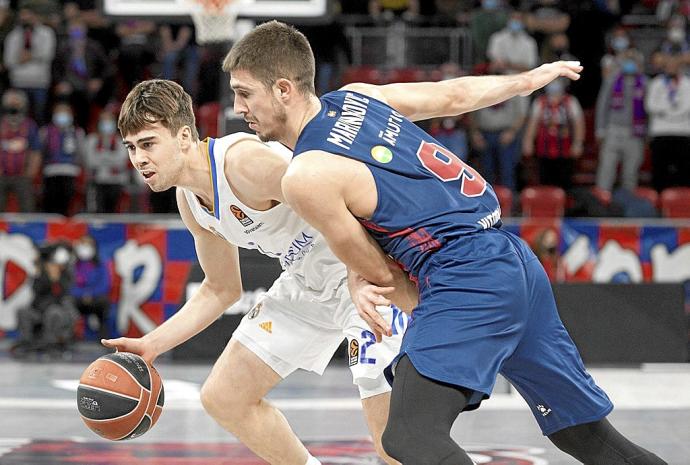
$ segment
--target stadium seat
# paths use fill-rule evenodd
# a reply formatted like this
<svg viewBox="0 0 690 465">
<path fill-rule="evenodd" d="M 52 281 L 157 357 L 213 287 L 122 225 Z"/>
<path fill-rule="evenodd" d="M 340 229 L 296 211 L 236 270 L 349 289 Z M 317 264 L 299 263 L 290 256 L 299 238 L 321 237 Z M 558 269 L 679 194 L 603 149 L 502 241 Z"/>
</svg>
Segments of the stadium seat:
<svg viewBox="0 0 690 465">
<path fill-rule="evenodd" d="M 498 185 L 494 185 L 493 188 L 498 198 L 502 217 L 508 217 L 512 216 L 513 195 L 512 191 L 508 188 L 504 186 Z"/>
<path fill-rule="evenodd" d="M 656 208 L 658 208 L 659 202 L 659 196 L 656 190 L 649 187 L 637 187 L 635 191 L 635 195 L 648 201 Z"/>
<path fill-rule="evenodd" d="M 199 107 L 197 111 L 197 123 L 199 130 L 199 136 L 202 140 L 206 137 L 218 137 L 218 123 L 220 108 L 219 102 L 212 101 L 204 104 Z"/>
<path fill-rule="evenodd" d="M 360 82 L 374 84 L 380 84 L 384 83 L 384 75 L 379 69 L 371 66 L 361 66 L 359 67 L 348 67 L 342 74 L 341 79 L 343 85 L 351 83 Z"/>
<path fill-rule="evenodd" d="M 690 218 L 690 188 L 686 187 L 671 187 L 663 190 L 661 194 L 661 209 L 663 217 L 674 218 Z"/>
<path fill-rule="evenodd" d="M 532 186 L 524 189 L 521 193 L 520 197 L 523 217 L 563 217 L 566 198 L 564 190 L 555 186 Z"/>
</svg>

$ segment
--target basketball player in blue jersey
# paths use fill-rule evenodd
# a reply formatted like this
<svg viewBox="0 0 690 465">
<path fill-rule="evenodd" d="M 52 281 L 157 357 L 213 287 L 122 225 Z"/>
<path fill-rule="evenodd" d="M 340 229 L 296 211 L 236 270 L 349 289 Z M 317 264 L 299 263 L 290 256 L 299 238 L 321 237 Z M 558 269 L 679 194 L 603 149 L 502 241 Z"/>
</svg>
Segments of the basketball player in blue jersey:
<svg viewBox="0 0 690 465">
<path fill-rule="evenodd" d="M 612 409 L 611 401 L 586 372 L 576 349 L 559 318 L 550 285 L 538 260 L 522 240 L 501 229 L 500 209 L 492 187 L 471 167 L 411 122 L 432 116 L 455 115 L 494 104 L 517 95 L 528 95 L 560 76 L 578 80 L 581 67 L 575 62 L 555 62 L 518 75 L 461 78 L 437 83 L 394 84 L 383 86 L 352 84 L 318 98 L 313 91 L 314 58 L 307 39 L 293 27 L 274 21 L 260 25 L 233 46 L 222 65 L 236 94 L 235 107 L 262 140 L 277 140 L 293 150 L 294 158 L 282 181 L 284 197 L 293 208 L 324 235 L 332 250 L 351 269 L 351 291 L 362 315 L 378 333 L 390 334 L 390 328 L 361 297 L 360 289 L 372 291 L 367 282 L 382 286 L 394 286 L 386 256 L 390 256 L 417 281 L 419 298 L 398 357 L 391 365 L 394 378 L 389 418 L 382 442 L 387 453 L 406 465 L 471 465 L 471 458 L 450 438 L 450 427 L 460 412 L 477 408 L 491 393 L 497 374 L 502 373 L 528 402 L 542 430 L 557 447 L 588 465 L 663 464 L 663 460 L 626 439 L 605 419 Z"/>
</svg>

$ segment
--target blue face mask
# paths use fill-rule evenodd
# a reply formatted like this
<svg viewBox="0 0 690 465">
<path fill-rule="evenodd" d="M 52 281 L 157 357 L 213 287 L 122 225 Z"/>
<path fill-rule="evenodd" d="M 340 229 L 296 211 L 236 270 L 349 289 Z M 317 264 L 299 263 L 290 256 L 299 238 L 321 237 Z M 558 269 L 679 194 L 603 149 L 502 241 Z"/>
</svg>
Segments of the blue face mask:
<svg viewBox="0 0 690 465">
<path fill-rule="evenodd" d="M 98 128 L 99 132 L 103 134 L 110 135 L 114 134 L 116 130 L 116 125 L 114 121 L 112 120 L 103 120 L 99 122 Z"/>
<path fill-rule="evenodd" d="M 637 63 L 633 60 L 628 60 L 630 59 L 623 61 L 621 65 L 621 69 L 624 74 L 635 74 L 638 72 L 638 68 Z"/>
<path fill-rule="evenodd" d="M 499 5 L 499 0 L 482 0 L 482 5 L 483 9 L 488 10 L 494 10 L 498 9 Z"/>
<path fill-rule="evenodd" d="M 53 115 L 53 123 L 60 127 L 68 127 L 73 123 L 73 118 L 71 114 L 66 112 L 58 112 Z"/>
<path fill-rule="evenodd" d="M 520 20 L 511 19 L 508 23 L 508 27 L 511 32 L 516 33 L 522 31 L 524 28 L 523 24 Z"/>
<path fill-rule="evenodd" d="M 612 44 L 612 48 L 617 52 L 621 52 L 628 49 L 629 45 L 629 41 L 626 37 L 618 36 L 613 39 Z"/>
</svg>

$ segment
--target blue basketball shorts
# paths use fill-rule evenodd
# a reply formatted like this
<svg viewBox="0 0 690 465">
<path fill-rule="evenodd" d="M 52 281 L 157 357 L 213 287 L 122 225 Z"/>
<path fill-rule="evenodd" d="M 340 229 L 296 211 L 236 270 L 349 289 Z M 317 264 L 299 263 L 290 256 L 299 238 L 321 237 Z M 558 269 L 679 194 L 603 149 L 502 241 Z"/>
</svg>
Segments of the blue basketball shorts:
<svg viewBox="0 0 690 465">
<path fill-rule="evenodd" d="M 612 403 L 587 372 L 576 348 L 559 317 L 550 283 L 538 259 L 523 241 L 511 233 L 497 229 L 488 230 L 456 239 L 428 259 L 419 272 L 420 304 L 414 311 L 402 343 L 400 356 L 406 353 L 418 372 L 431 379 L 467 388 L 474 391 L 467 410 L 475 408 L 491 394 L 498 372 L 506 377 L 529 405 L 543 433 L 547 435 L 570 426 L 600 420 L 613 409 Z"/>
</svg>

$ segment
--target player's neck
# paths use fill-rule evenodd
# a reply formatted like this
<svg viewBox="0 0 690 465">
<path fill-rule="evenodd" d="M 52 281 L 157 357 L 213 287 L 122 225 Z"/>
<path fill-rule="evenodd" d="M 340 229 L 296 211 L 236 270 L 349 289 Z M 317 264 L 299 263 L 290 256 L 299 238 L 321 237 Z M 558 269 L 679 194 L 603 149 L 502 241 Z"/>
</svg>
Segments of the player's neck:
<svg viewBox="0 0 690 465">
<path fill-rule="evenodd" d="M 296 113 L 300 117 L 295 119 L 295 124 L 290 126 L 286 137 L 281 142 L 287 147 L 293 150 L 300 135 L 304 128 L 321 110 L 321 103 L 319 99 L 316 95 L 312 95 L 305 101 L 301 110 Z"/>
<path fill-rule="evenodd" d="M 214 195 L 213 186 L 211 175 L 210 159 L 207 155 L 203 145 L 198 142 L 196 142 L 191 145 L 188 153 L 184 153 L 185 166 L 177 186 L 184 188 L 194 193 L 204 205 L 212 208 Z"/>
</svg>

